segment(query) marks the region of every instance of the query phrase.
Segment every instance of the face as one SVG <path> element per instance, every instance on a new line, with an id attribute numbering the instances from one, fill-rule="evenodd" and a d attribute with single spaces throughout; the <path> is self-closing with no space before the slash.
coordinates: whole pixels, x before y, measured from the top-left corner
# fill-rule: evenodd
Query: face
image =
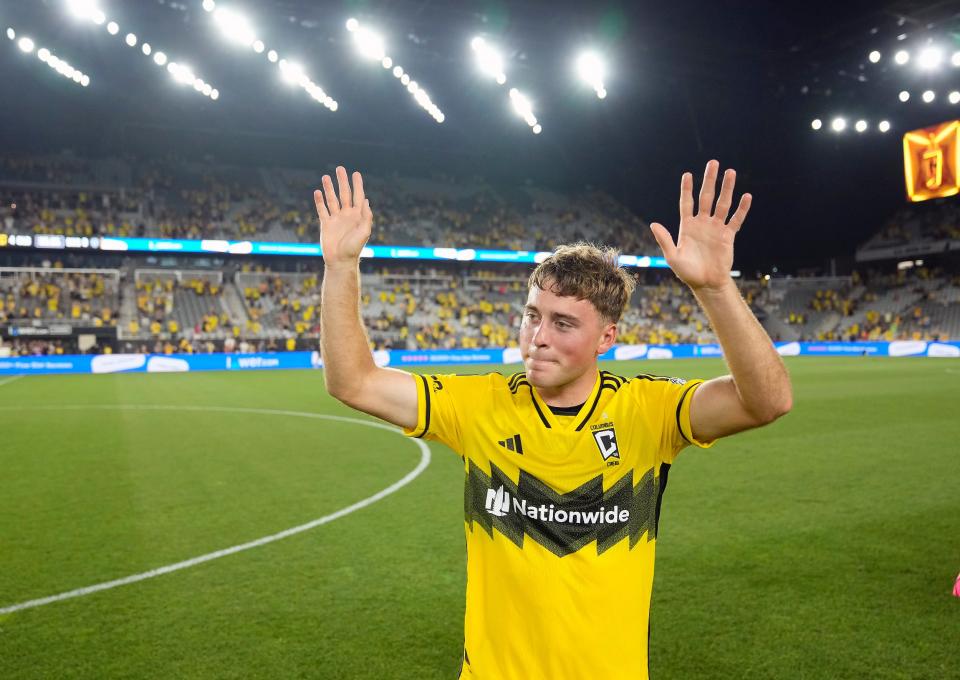
<path id="1" fill-rule="evenodd" d="M 589 300 L 579 300 L 573 297 L 562 297 L 550 291 L 533 286 L 529 291 L 520 330 L 519 342 L 528 380 L 536 387 L 559 387 L 575 381 L 587 372 L 595 370 L 597 356 L 607 351 L 616 340 L 616 325 L 605 320 Z"/>

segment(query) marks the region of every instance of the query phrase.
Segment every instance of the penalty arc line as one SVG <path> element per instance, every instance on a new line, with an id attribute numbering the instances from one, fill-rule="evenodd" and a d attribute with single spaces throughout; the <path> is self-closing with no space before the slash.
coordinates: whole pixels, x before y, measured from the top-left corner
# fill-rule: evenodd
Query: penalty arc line
<path id="1" fill-rule="evenodd" d="M 373 504 L 410 483 L 425 470 L 431 460 L 430 448 L 421 439 L 411 439 L 421 449 L 421 457 L 417 466 L 398 481 L 370 496 L 333 513 L 271 535 L 140 573 L 113 580 L 7 606 L 0 608 L 0 615 L 42 606 L 146 580 L 208 562 L 277 541 L 309 530 L 330 522 Z M 288 416 L 332 420 L 374 427 L 397 433 L 397 428 L 384 424 L 352 418 L 305 412 L 250 408 L 135 405 L 71 405 L 66 406 L 14 407 L 0 407 L 1 411 L 18 410 L 88 410 L 92 409 L 129 410 L 214 411 Z"/>
<path id="2" fill-rule="evenodd" d="M 4 380 L 0 380 L 0 386 L 2 386 L 10 383 L 23 377 L 23 375 L 15 375 Z"/>

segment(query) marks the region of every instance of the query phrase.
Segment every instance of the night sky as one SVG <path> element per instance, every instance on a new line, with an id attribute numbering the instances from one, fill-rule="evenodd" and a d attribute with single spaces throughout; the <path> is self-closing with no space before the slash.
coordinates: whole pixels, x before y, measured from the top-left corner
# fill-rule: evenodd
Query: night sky
<path id="1" fill-rule="evenodd" d="M 248 14 L 267 46 L 303 63 L 313 79 L 341 104 L 334 114 L 280 80 L 276 67 L 251 51 L 224 42 L 198 0 L 100 1 L 101 8 L 121 25 L 120 38 L 69 15 L 62 0 L 0 4 L 0 26 L 15 26 L 92 76 L 90 88 L 75 87 L 0 37 L 0 142 L 8 152 L 40 152 L 71 148 L 84 155 L 177 155 L 194 160 L 209 156 L 228 162 L 295 165 L 326 171 L 339 163 L 373 172 L 445 173 L 458 177 L 482 175 L 504 186 L 525 181 L 570 191 L 588 184 L 607 190 L 645 218 L 676 227 L 679 178 L 684 169 L 699 173 L 710 157 L 739 170 L 738 188 L 754 193 L 754 208 L 738 239 L 736 267 L 748 272 L 826 265 L 831 256 L 848 264 L 856 247 L 905 204 L 901 138 L 904 131 L 960 117 L 960 106 L 947 103 L 946 92 L 960 86 L 960 69 L 950 66 L 950 54 L 960 47 L 960 2 L 594 2 L 443 2 L 439 0 L 326 3 L 286 0 L 220 2 Z M 447 117 L 437 125 L 387 71 L 358 57 L 343 22 L 353 15 L 386 36 L 387 53 L 422 85 Z M 175 84 L 167 74 L 121 40 L 131 30 L 192 68 L 222 92 L 217 103 Z M 584 46 L 605 54 L 611 71 L 603 101 L 573 78 L 572 57 Z M 480 33 L 503 50 L 508 82 L 503 88 L 477 73 L 468 41 Z M 943 47 L 947 63 L 931 74 L 891 62 L 895 48 L 915 50 L 931 41 Z M 545 131 L 537 137 L 510 109 L 506 90 L 512 85 L 529 94 Z M 825 129 L 835 115 L 869 120 L 870 132 L 835 134 Z M 934 104 L 922 104 L 919 94 L 928 87 L 938 93 Z M 886 135 L 875 129 L 884 117 L 894 126 Z M 814 133 L 809 121 L 822 117 L 825 128 Z M 883 53 L 877 65 L 866 58 L 873 48 Z M 904 105 L 896 95 L 905 88 L 913 97 Z M 375 205 L 376 186 L 367 189 Z"/>

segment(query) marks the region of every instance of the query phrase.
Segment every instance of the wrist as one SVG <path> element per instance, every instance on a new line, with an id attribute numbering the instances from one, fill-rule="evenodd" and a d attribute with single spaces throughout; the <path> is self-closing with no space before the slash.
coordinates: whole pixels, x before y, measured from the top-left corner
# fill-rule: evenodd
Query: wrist
<path id="1" fill-rule="evenodd" d="M 359 257 L 357 258 L 353 258 L 333 260 L 329 260 L 324 259 L 324 269 L 331 272 L 350 272 L 357 271 L 359 267 Z"/>
<path id="2" fill-rule="evenodd" d="M 739 296 L 739 291 L 731 276 L 728 280 L 718 285 L 712 285 L 690 286 L 693 293 L 698 299 L 713 299 L 728 296 L 733 293 Z"/>

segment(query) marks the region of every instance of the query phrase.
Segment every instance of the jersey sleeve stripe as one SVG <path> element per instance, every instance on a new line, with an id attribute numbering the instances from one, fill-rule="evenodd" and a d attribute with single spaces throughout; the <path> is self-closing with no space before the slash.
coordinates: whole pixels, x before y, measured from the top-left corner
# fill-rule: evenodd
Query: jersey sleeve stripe
<path id="1" fill-rule="evenodd" d="M 683 407 L 684 401 L 693 388 L 701 383 L 693 383 L 686 388 L 682 394 L 677 406 L 676 413 L 676 424 L 679 431 L 684 440 L 693 445 L 693 436 L 692 431 L 689 437 L 684 433 L 681 422 L 681 412 Z"/>
<path id="2" fill-rule="evenodd" d="M 423 431 L 418 434 L 412 435 L 416 438 L 422 438 L 429 430 L 431 413 L 430 392 L 430 388 L 426 376 L 422 375 L 417 376 L 421 379 L 423 387 L 424 401 L 425 410 Z"/>

